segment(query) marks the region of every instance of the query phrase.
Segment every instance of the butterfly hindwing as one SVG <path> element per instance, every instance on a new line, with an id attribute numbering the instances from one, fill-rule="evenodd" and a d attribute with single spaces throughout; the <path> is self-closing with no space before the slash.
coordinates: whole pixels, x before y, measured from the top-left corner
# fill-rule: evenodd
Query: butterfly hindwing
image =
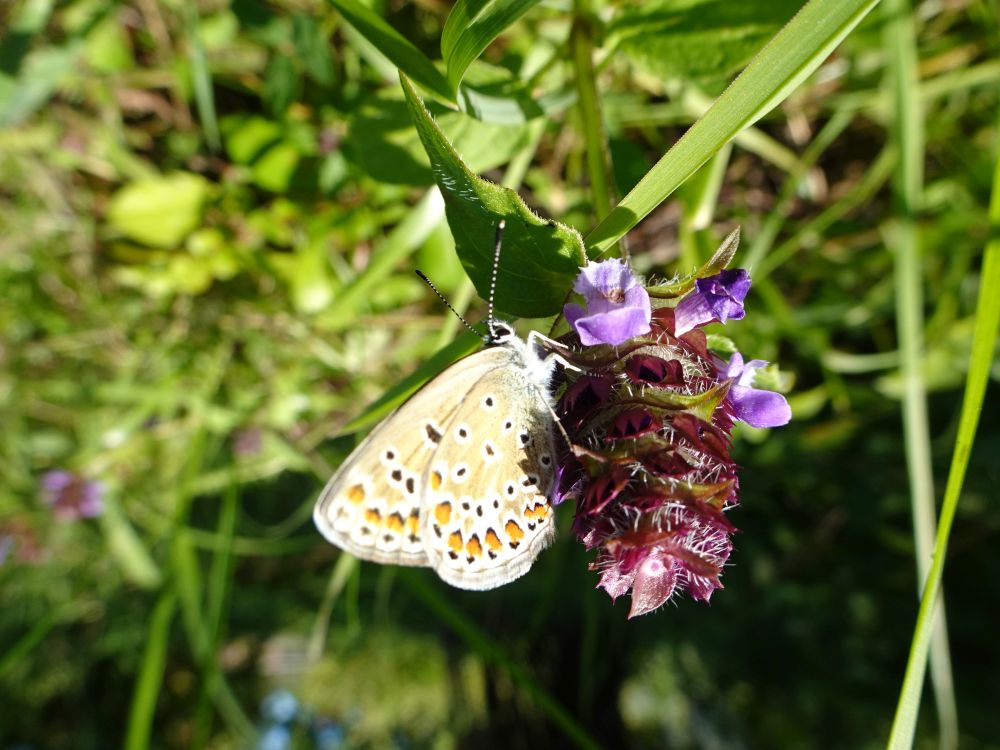
<path id="1" fill-rule="evenodd" d="M 360 558 L 386 564 L 425 566 L 430 564 L 424 549 L 422 514 L 426 470 L 438 449 L 445 430 L 461 403 L 461 394 L 497 365 L 494 350 L 488 349 L 464 358 L 440 374 L 379 424 L 345 461 L 326 485 L 314 508 L 315 525 L 330 542 Z"/>
<path id="2" fill-rule="evenodd" d="M 526 573 L 538 555 L 554 538 L 554 519 L 548 499 L 553 485 L 555 456 L 551 413 L 544 396 L 520 362 L 521 353 L 513 348 L 496 347 L 511 362 L 486 373 L 471 387 L 450 419 L 441 444 L 426 472 L 422 533 L 429 563 L 443 580 L 459 588 L 482 590 L 502 585 Z"/>

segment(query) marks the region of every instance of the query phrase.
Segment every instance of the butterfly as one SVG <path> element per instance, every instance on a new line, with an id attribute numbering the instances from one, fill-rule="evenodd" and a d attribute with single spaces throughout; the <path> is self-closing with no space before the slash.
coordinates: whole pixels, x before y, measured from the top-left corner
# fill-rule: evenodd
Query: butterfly
<path id="1" fill-rule="evenodd" d="M 555 344 L 534 330 L 524 341 L 506 324 L 493 319 L 492 302 L 503 222 L 498 225 L 495 264 L 484 348 L 445 369 L 384 420 L 358 446 L 327 483 L 314 508 L 314 524 L 328 541 L 357 557 L 378 563 L 430 567 L 446 582 L 461 589 L 486 590 L 506 584 L 527 572 L 540 552 L 554 540 L 554 515 L 550 502 L 556 481 L 556 454 L 552 386 L 555 363 L 565 360 L 540 346 L 539 339 Z"/>

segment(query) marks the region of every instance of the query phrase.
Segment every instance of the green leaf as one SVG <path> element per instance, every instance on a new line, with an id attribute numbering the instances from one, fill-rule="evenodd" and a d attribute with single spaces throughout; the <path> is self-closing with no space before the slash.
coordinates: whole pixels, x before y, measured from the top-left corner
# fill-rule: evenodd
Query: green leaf
<path id="1" fill-rule="evenodd" d="M 768 44 L 712 106 L 662 158 L 639 183 L 587 237 L 587 246 L 599 254 L 612 247 L 623 235 L 656 207 L 727 142 L 743 129 L 751 125 L 776 106 L 810 75 L 874 6 L 879 0 L 811 0 Z"/>
<path id="2" fill-rule="evenodd" d="M 498 223 L 505 219 L 504 247 L 496 282 L 496 309 L 521 317 L 541 317 L 557 313 L 586 257 L 579 234 L 573 229 L 552 220 L 545 221 L 531 211 L 516 192 L 478 177 L 465 164 L 434 121 L 406 77 L 401 74 L 401 81 L 417 131 L 428 154 L 437 181 L 445 200 L 446 215 L 456 243 L 456 251 L 481 297 L 488 298 L 494 263 L 493 239 Z"/>
<path id="3" fill-rule="evenodd" d="M 176 173 L 171 175 L 145 179 L 131 183 L 118 191 L 111 199 L 108 214 L 108 220 L 111 226 L 130 239 L 155 247 L 170 248 L 176 247 L 200 223 L 202 206 L 207 196 L 208 184 L 202 177 L 191 173 Z"/>
<path id="4" fill-rule="evenodd" d="M 330 46 L 320 26 L 314 18 L 307 15 L 300 14 L 293 17 L 293 41 L 295 49 L 308 76 L 320 86 L 331 86 L 334 81 L 334 71 L 333 62 L 330 52 Z"/>
<path id="5" fill-rule="evenodd" d="M 348 135 L 343 142 L 344 151 L 370 178 L 391 184 L 434 185 L 434 177 L 419 137 L 414 130 L 407 103 L 397 96 L 380 96 L 365 100 L 354 110 Z M 446 137 L 464 156 L 473 172 L 482 172 L 508 162 L 527 142 L 529 135 L 528 128 L 486 123 L 464 114 L 432 104 L 431 109 Z"/>
<path id="6" fill-rule="evenodd" d="M 608 30 L 608 45 L 622 52 L 645 73 L 663 79 L 679 78 L 703 82 L 718 81 L 739 69 L 787 22 L 802 5 L 801 0 L 742 0 L 734 3 L 727 0 L 648 0 L 643 3 L 627 7 L 615 17 Z"/>
<path id="7" fill-rule="evenodd" d="M 276 115 L 282 115 L 287 109 L 300 95 L 302 86 L 301 77 L 293 60 L 286 55 L 276 51 L 267 65 L 262 96 L 269 111 Z"/>
<path id="8" fill-rule="evenodd" d="M 453 92 L 457 91 L 468 67 L 502 31 L 512 24 L 541 0 L 458 0 L 448 17 L 442 33 L 441 50 L 446 66 L 448 79 Z"/>
<path id="9" fill-rule="evenodd" d="M 355 0 L 329 0 L 352 26 L 405 74 L 428 92 L 433 94 L 443 101 L 453 103 L 455 99 L 448 81 L 435 65 L 419 49 L 370 9 Z"/>

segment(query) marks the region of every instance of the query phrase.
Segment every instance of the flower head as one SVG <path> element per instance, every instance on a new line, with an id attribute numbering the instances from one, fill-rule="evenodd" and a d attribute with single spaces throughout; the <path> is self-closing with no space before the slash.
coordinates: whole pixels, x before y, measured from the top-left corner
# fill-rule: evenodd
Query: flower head
<path id="1" fill-rule="evenodd" d="M 99 516 L 103 511 L 104 486 L 99 482 L 87 479 L 81 476 L 65 470 L 54 470 L 42 475 L 42 489 L 44 501 L 53 509 L 54 515 L 61 520 L 69 521 Z"/>
<path id="2" fill-rule="evenodd" d="M 695 282 L 695 289 L 678 303 L 675 309 L 675 335 L 679 336 L 696 327 L 713 321 L 726 322 L 730 319 L 737 320 L 742 319 L 745 315 L 743 303 L 751 285 L 749 273 L 743 269 L 726 269 L 715 275 L 700 279 Z"/>
<path id="3" fill-rule="evenodd" d="M 601 262 L 592 262 L 582 269 L 574 285 L 574 290 L 585 298 L 586 308 L 577 304 L 567 304 L 564 308 L 564 315 L 586 347 L 599 344 L 618 345 L 633 337 L 650 332 L 651 307 L 648 292 L 637 282 L 626 262 L 612 259 Z"/>
<path id="4" fill-rule="evenodd" d="M 734 352 L 730 359 L 723 374 L 726 379 L 733 379 L 726 401 L 733 417 L 757 428 L 775 427 L 787 424 L 791 418 L 791 410 L 784 396 L 776 392 L 756 388 L 752 386 L 757 369 L 764 367 L 769 363 L 762 360 L 752 360 L 745 363 L 740 352 Z"/>

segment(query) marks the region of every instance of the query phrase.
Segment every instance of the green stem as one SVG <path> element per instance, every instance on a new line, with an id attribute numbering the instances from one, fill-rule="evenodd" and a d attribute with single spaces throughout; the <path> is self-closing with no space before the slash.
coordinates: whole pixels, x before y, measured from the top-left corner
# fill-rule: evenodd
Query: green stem
<path id="1" fill-rule="evenodd" d="M 894 174 L 893 189 L 898 215 L 895 248 L 896 314 L 903 386 L 902 409 L 906 457 L 910 487 L 918 586 L 926 582 L 935 536 L 935 498 L 926 393 L 922 369 L 924 353 L 922 271 L 919 231 L 916 221 L 923 181 L 924 142 L 922 109 L 916 92 L 919 76 L 914 22 L 908 0 L 887 0 L 883 10 L 889 19 L 885 27 L 885 39 L 890 52 L 887 72 L 892 88 L 893 109 L 892 134 L 900 155 L 899 169 Z M 931 676 L 939 722 L 939 745 L 942 750 L 953 750 L 958 744 L 958 723 L 943 593 L 936 607 L 934 632 L 931 642 Z"/>
<path id="2" fill-rule="evenodd" d="M 177 604 L 177 594 L 171 586 L 162 591 L 151 616 L 145 648 L 139 673 L 133 695 L 124 745 L 125 750 L 143 750 L 148 747 L 157 702 L 163 679 L 171 625 Z"/>
<path id="3" fill-rule="evenodd" d="M 589 0 L 574 0 L 574 19 L 571 32 L 571 42 L 579 111 L 586 151 L 587 166 L 592 196 L 592 206 L 599 222 L 610 212 L 614 202 L 614 188 L 606 137 L 597 90 L 593 59 L 593 16 Z"/>
<path id="4" fill-rule="evenodd" d="M 988 242 L 984 254 L 974 327 L 972 348 L 956 441 L 937 530 L 933 559 L 923 588 L 918 616 L 897 709 L 887 747 L 891 750 L 909 750 L 913 744 L 921 694 L 931 640 L 949 538 L 971 452 L 989 378 L 1000 324 L 1000 296 L 995 292 L 1000 286 L 1000 238 Z M 1000 157 L 994 169 L 989 217 L 995 233 L 1000 224 Z"/>

